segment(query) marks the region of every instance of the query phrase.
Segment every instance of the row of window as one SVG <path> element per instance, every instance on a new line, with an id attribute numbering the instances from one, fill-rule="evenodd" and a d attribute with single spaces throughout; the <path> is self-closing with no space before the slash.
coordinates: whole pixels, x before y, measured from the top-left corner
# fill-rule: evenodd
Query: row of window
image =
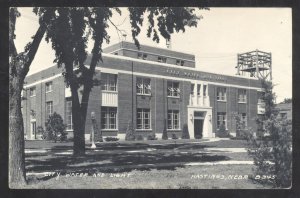
<path id="1" fill-rule="evenodd" d="M 47 93 L 52 91 L 52 82 L 49 82 L 45 83 L 45 92 Z M 30 97 L 36 96 L 36 87 L 32 87 L 29 89 L 29 93 Z"/>
<path id="2" fill-rule="evenodd" d="M 101 112 L 101 129 L 117 129 L 117 107 L 102 107 Z M 151 113 L 150 109 L 142 108 L 137 108 L 137 124 L 136 129 L 151 129 Z M 168 129 L 179 129 L 180 127 L 179 120 L 180 122 L 179 111 L 177 110 L 168 110 L 167 125 Z M 72 115 L 72 101 L 67 99 L 66 104 L 66 120 L 67 130 L 73 130 Z M 221 125 L 227 126 L 227 117 L 226 112 L 217 112 L 217 128 L 219 129 Z M 53 114 L 53 102 L 49 100 L 46 104 L 46 114 L 47 118 Z M 247 117 L 246 113 L 239 114 L 242 126 L 247 127 Z"/>
<path id="3" fill-rule="evenodd" d="M 138 53 L 137 57 L 138 59 L 147 60 L 148 55 L 145 53 Z M 158 56 L 157 59 L 158 62 L 165 63 L 167 62 L 167 58 L 162 56 Z M 184 66 L 185 62 L 183 60 L 177 59 L 176 61 L 176 65 L 183 66 Z"/>
<path id="4" fill-rule="evenodd" d="M 113 74 L 112 74 L 103 73 L 101 77 L 101 82 L 102 90 L 109 91 L 117 91 L 117 75 Z M 144 95 L 150 95 L 151 93 L 151 82 L 150 78 L 142 78 L 138 77 L 137 79 L 136 88 L 137 94 Z M 168 80 L 167 87 L 167 95 L 173 97 L 180 97 L 180 91 L 179 82 L 169 81 Z M 218 87 L 217 90 L 217 100 L 220 101 L 225 101 L 227 100 L 226 87 Z M 247 101 L 247 94 L 245 89 L 238 89 L 238 102 L 242 103 L 246 103 Z M 47 82 L 45 85 L 45 89 L 46 93 L 52 91 L 52 82 Z M 30 96 L 35 96 L 36 94 L 36 88 L 31 86 L 30 91 Z M 200 96 L 201 92 L 201 84 L 197 84 L 197 95 Z M 207 96 L 207 85 L 203 85 L 203 96 Z M 262 103 L 262 92 L 258 92 L 258 103 Z M 195 85 L 191 83 L 191 95 L 195 95 L 194 90 Z"/>
<path id="5" fill-rule="evenodd" d="M 197 84 L 197 96 L 200 96 L 201 94 L 201 84 Z M 203 96 L 207 96 L 207 85 L 203 85 Z M 195 84 L 191 84 L 191 95 L 194 96 L 195 92 L 194 94 L 194 90 Z"/>
<path id="6" fill-rule="evenodd" d="M 225 126 L 226 129 L 227 127 L 227 117 L 226 112 L 217 112 L 217 126 L 218 130 L 221 126 L 221 125 Z M 239 116 L 241 124 L 242 129 L 247 127 L 247 117 L 246 113 L 240 113 Z"/>
<path id="7" fill-rule="evenodd" d="M 217 90 L 217 101 L 225 101 L 227 100 L 226 87 L 218 87 Z M 238 89 L 238 102 L 241 103 L 246 103 L 247 101 L 247 94 L 245 89 Z"/>
<path id="8" fill-rule="evenodd" d="M 101 128 L 104 129 L 117 129 L 117 108 L 115 107 L 102 107 L 101 110 Z M 151 114 L 150 109 L 141 108 L 137 108 L 137 113 L 136 128 L 141 130 L 146 129 L 151 129 Z M 179 129 L 179 111 L 177 110 L 168 110 L 168 129 Z M 72 102 L 67 100 L 66 105 L 66 120 L 67 130 L 71 130 L 73 129 L 72 118 Z M 48 116 L 51 115 L 47 109 L 47 112 Z M 48 107 L 48 102 L 47 105 Z"/>
<path id="9" fill-rule="evenodd" d="M 117 108 L 115 107 L 102 107 L 101 112 L 101 128 L 104 129 L 117 129 Z M 138 108 L 137 110 L 136 125 L 136 129 L 145 130 L 150 130 L 151 128 L 151 113 L 150 109 L 144 108 Z M 179 120 L 179 111 L 177 110 L 168 110 L 168 121 L 167 125 L 168 129 L 174 129 L 172 130 L 180 129 Z"/>

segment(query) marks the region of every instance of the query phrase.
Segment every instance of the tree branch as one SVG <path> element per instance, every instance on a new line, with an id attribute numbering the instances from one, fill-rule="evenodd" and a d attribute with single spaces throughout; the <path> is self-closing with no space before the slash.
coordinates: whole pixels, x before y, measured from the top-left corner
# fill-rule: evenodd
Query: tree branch
<path id="1" fill-rule="evenodd" d="M 41 41 L 46 31 L 47 26 L 47 22 L 49 21 L 51 16 L 54 12 L 54 10 L 52 9 L 48 9 L 44 15 L 44 21 L 41 22 L 40 25 L 39 29 L 38 29 L 30 46 L 29 50 L 26 56 L 26 61 L 24 65 L 23 69 L 21 72 L 21 77 L 25 77 L 27 74 L 29 70 L 29 68 L 35 56 Z"/>

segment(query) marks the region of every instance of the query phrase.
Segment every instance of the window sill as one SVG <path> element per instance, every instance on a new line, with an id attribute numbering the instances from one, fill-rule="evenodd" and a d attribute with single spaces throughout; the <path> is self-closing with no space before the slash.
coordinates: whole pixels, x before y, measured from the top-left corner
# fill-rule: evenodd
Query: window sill
<path id="1" fill-rule="evenodd" d="M 49 91 L 46 91 L 46 93 L 51 93 L 52 91 L 53 90 Z"/>
<path id="2" fill-rule="evenodd" d="M 179 99 L 181 97 L 179 96 L 166 96 L 169 98 L 175 98 Z"/>
<path id="3" fill-rule="evenodd" d="M 101 129 L 101 131 L 118 131 L 118 129 Z"/>
<path id="4" fill-rule="evenodd" d="M 145 94 L 137 93 L 138 96 L 149 96 L 150 98 L 151 94 Z"/>
<path id="5" fill-rule="evenodd" d="M 181 131 L 181 129 L 167 129 L 167 131 L 173 131 L 174 132 Z"/>
<path id="6" fill-rule="evenodd" d="M 29 96 L 32 97 L 36 97 L 36 95 L 31 95 L 33 96 Z"/>
<path id="7" fill-rule="evenodd" d="M 248 102 L 246 101 L 244 102 L 238 101 L 239 104 L 246 104 Z"/>
<path id="8" fill-rule="evenodd" d="M 113 91 L 105 90 L 101 90 L 103 94 L 104 93 L 118 93 L 118 91 Z"/>
<path id="9" fill-rule="evenodd" d="M 227 100 L 219 100 L 217 99 L 218 102 L 227 102 Z"/>
<path id="10" fill-rule="evenodd" d="M 152 129 L 136 129 L 136 131 L 142 131 L 140 132 L 148 131 L 152 131 Z"/>

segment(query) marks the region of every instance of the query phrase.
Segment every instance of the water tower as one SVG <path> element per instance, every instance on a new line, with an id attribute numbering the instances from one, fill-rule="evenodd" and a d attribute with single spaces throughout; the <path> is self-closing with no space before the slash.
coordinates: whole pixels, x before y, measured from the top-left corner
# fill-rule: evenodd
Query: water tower
<path id="1" fill-rule="evenodd" d="M 272 81 L 272 64 L 271 53 L 264 52 L 262 51 L 257 50 L 253 51 L 240 54 L 237 55 L 237 62 L 238 62 L 236 67 L 237 69 L 237 75 L 255 77 L 259 79 L 264 79 L 268 81 Z"/>

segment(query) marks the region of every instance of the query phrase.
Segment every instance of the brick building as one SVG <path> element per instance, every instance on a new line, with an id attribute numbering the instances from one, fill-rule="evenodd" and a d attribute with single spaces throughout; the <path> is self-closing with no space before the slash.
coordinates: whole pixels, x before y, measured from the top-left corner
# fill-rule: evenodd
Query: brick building
<path id="1" fill-rule="evenodd" d="M 264 110 L 262 103 L 259 99 L 260 93 L 262 91 L 260 82 L 255 78 L 202 72 L 195 68 L 195 56 L 193 55 L 166 49 L 143 46 L 138 50 L 134 44 L 127 42 L 121 42 L 104 49 L 103 62 L 99 62 L 96 71 L 96 77 L 101 80 L 101 85 L 94 87 L 90 96 L 86 124 L 86 138 L 89 138 L 92 125 L 90 115 L 94 111 L 98 125 L 102 132 L 103 136 L 116 136 L 124 138 L 129 120 L 133 123 L 136 133 L 145 136 L 155 133 L 158 138 L 161 138 L 165 123 L 169 137 L 174 134 L 181 138 L 182 126 L 187 123 L 191 138 L 205 138 L 218 136 L 218 129 L 222 124 L 232 135 L 236 134 L 236 127 L 234 115 L 239 115 L 247 127 L 256 128 L 254 119 L 258 114 L 262 114 Z M 22 109 L 26 136 L 28 140 L 38 138 L 36 131 L 37 126 L 44 126 L 48 116 L 55 112 L 61 115 L 67 125 L 68 136 L 72 136 L 72 121 L 70 91 L 65 85 L 61 70 L 54 65 L 42 71 L 31 75 L 26 78 L 23 94 Z"/>

